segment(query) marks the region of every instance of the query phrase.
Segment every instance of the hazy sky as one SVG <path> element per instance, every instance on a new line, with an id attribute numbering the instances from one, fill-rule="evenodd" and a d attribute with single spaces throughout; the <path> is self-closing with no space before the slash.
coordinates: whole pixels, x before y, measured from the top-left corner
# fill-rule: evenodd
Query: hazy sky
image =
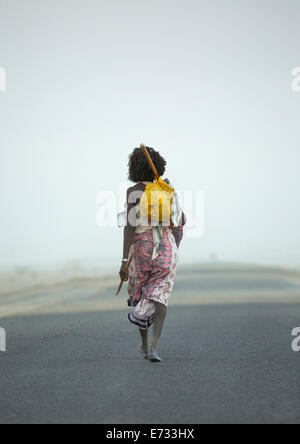
<path id="1" fill-rule="evenodd" d="M 180 190 L 204 190 L 206 198 L 205 233 L 200 239 L 185 239 L 181 252 L 182 261 L 207 261 L 214 252 L 222 260 L 281 264 L 300 266 L 300 201 L 298 193 L 300 188 L 299 164 L 300 160 L 300 93 L 291 91 L 292 69 L 300 65 L 300 0 L 121 0 L 0 0 L 0 66 L 6 70 L 7 92 L 0 94 L 0 187 L 1 209 L 0 227 L 1 265 L 54 263 L 77 258 L 93 258 L 105 261 L 121 258 L 122 230 L 115 228 L 100 229 L 95 223 L 98 191 L 109 189 L 117 191 L 119 183 L 126 181 L 128 154 L 141 142 L 159 149 L 169 162 L 167 175 Z"/>

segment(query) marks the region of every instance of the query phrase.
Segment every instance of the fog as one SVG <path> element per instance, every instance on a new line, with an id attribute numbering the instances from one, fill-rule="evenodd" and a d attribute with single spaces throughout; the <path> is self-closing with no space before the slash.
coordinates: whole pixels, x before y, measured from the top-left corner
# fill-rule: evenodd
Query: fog
<path id="1" fill-rule="evenodd" d="M 126 182 L 128 154 L 142 142 L 159 150 L 168 160 L 167 176 L 180 191 L 203 191 L 205 196 L 205 229 L 202 236 L 195 238 L 186 237 L 181 249 L 181 262 L 229 261 L 300 267 L 300 210 L 299 189 L 300 93 L 292 90 L 292 70 L 300 64 L 300 5 L 299 1 L 254 0 L 184 0 L 121 0 L 0 0 L 0 66 L 6 73 L 6 92 L 0 92 L 0 186 L 1 214 L 0 223 L 1 267 L 20 266 L 47 266 L 73 260 L 96 261 L 104 265 L 115 264 L 122 257 L 122 229 L 115 227 L 100 228 L 96 223 L 97 195 L 104 190 L 118 191 L 120 183 Z"/>

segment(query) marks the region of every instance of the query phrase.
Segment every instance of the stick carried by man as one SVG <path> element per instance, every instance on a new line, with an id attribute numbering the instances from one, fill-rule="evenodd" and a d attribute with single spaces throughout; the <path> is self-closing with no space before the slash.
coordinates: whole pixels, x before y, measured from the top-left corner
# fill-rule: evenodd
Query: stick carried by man
<path id="1" fill-rule="evenodd" d="M 133 251 L 129 260 L 126 265 L 125 270 L 126 273 L 128 273 L 130 268 L 130 266 L 134 257 L 134 251 Z M 120 284 L 116 293 L 116 297 L 117 296 L 119 295 L 121 291 L 123 286 L 124 280 L 121 280 Z"/>

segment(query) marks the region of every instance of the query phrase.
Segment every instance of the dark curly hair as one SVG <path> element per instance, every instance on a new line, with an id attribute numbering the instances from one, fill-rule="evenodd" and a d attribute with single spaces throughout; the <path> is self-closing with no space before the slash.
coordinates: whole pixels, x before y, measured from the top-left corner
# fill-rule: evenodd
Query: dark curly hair
<path id="1" fill-rule="evenodd" d="M 148 162 L 144 153 L 141 148 L 135 148 L 133 152 L 129 157 L 129 165 L 128 163 L 129 170 L 128 177 L 130 181 L 135 183 L 144 182 L 153 182 L 155 178 L 154 174 Z M 152 148 L 147 147 L 148 151 L 160 177 L 165 173 L 167 163 L 165 159 L 160 155 L 160 153 Z"/>

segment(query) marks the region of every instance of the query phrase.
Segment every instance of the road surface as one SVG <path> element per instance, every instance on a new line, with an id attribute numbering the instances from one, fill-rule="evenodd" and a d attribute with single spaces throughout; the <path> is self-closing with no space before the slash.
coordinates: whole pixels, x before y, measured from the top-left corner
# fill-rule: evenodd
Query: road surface
<path id="1" fill-rule="evenodd" d="M 117 301 L 121 308 L 114 306 L 108 310 L 105 301 L 112 296 L 113 287 L 97 291 L 86 283 L 55 289 L 45 289 L 39 293 L 22 295 L 9 306 L 9 297 L 2 299 L 3 310 L 0 325 L 7 331 L 7 353 L 0 353 L 0 424 L 41 423 L 173 424 L 230 423 L 300 423 L 300 354 L 291 350 L 291 330 L 300 325 L 300 284 L 294 276 L 283 276 L 277 273 L 228 270 L 182 270 L 170 306 L 160 348 L 164 363 L 154 364 L 142 359 L 138 353 L 139 339 L 136 329 L 126 320 L 125 296 Z M 54 310 L 52 301 L 61 298 L 60 308 Z M 104 309 L 95 308 L 95 301 L 103 300 Z M 269 300 L 273 292 L 275 303 Z M 26 314 L 19 313 L 21 305 Z M 25 310 L 26 302 L 32 308 Z M 17 307 L 15 315 L 11 306 Z"/>

